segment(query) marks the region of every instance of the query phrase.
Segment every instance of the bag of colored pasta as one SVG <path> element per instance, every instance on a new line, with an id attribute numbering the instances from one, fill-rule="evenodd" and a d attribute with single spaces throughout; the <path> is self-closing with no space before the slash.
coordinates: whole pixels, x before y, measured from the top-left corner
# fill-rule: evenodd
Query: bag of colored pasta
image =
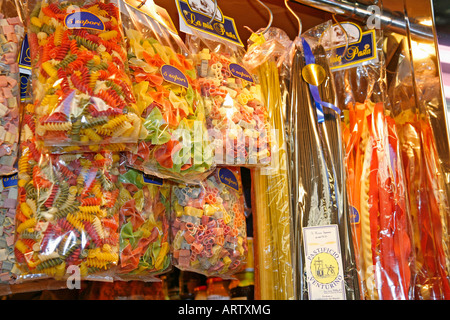
<path id="1" fill-rule="evenodd" d="M 157 19 L 152 11 L 153 7 L 149 2 L 138 8 L 139 2 L 129 0 L 121 2 L 122 18 L 127 39 L 128 59 L 132 83 L 132 89 L 136 98 L 136 102 L 138 113 L 142 119 L 142 128 L 137 149 L 128 153 L 129 165 L 148 174 L 162 178 L 177 179 L 183 181 L 199 181 L 205 178 L 212 170 L 213 156 L 206 128 L 205 113 L 198 83 L 196 71 L 189 53 L 181 39 L 177 34 L 162 22 Z"/>
<path id="2" fill-rule="evenodd" d="M 269 135 L 270 129 L 267 109 L 262 96 L 260 82 L 257 75 L 252 73 L 243 66 L 244 48 L 217 38 L 204 37 L 197 33 L 186 35 L 186 42 L 194 58 L 194 64 L 197 70 L 202 97 L 204 101 L 207 127 L 214 147 L 216 165 L 231 166 L 258 167 L 269 165 L 270 161 L 270 142 Z"/>
<path id="3" fill-rule="evenodd" d="M 25 111 L 22 132 L 21 153 L 19 161 L 18 202 L 15 219 L 15 257 L 19 271 L 18 280 L 22 281 L 43 278 L 63 279 L 72 275 L 81 279 L 112 279 L 108 273 L 110 269 L 118 264 L 119 252 L 119 207 L 116 202 L 120 190 L 116 187 L 118 172 L 118 155 L 110 152 L 74 154 L 51 155 L 39 152 L 35 144 L 34 129 L 34 118 Z M 26 109 L 32 109 L 33 105 L 28 105 Z"/>
<path id="4" fill-rule="evenodd" d="M 171 201 L 172 212 L 171 221 L 172 239 L 173 265 L 180 269 L 210 276 L 230 277 L 240 271 L 245 262 L 247 250 L 246 231 L 246 222 L 244 212 L 244 199 L 241 181 L 240 168 L 218 168 L 205 180 L 200 184 L 176 184 L 172 186 Z"/>
<path id="5" fill-rule="evenodd" d="M 139 134 L 140 120 L 136 113 L 136 106 L 127 67 L 127 56 L 119 11 L 117 5 L 111 1 L 82 1 L 32 0 L 27 2 L 27 30 L 31 56 L 33 101 L 36 106 L 36 137 L 47 147 L 65 147 L 92 146 L 92 151 L 98 151 L 98 145 L 124 143 L 136 143 Z"/>
<path id="6" fill-rule="evenodd" d="M 18 176 L 16 172 L 15 174 L 8 176 L 1 177 L 0 190 L 0 296 L 10 292 L 10 285 L 14 284 L 16 276 L 14 272 L 15 259 L 14 254 L 14 223 L 18 192 L 17 180 Z"/>
<path id="7" fill-rule="evenodd" d="M 390 300 L 411 299 L 414 285 L 414 259 L 413 241 L 414 235 L 411 226 L 411 218 L 406 194 L 407 186 L 402 166 L 399 139 L 395 122 L 387 106 L 386 64 L 382 47 L 383 40 L 382 31 L 373 29 L 365 29 L 354 23 L 346 22 L 326 27 L 322 35 L 322 45 L 327 49 L 337 94 L 337 105 L 343 112 L 342 128 L 347 185 L 347 194 L 350 207 L 350 223 L 360 284 L 361 298 L 369 300 Z M 350 54 L 355 48 L 359 50 L 359 54 Z"/>
<path id="8" fill-rule="evenodd" d="M 19 71 L 18 58 L 25 31 L 20 17 L 21 13 L 14 0 L 9 0 L 0 2 L 0 175 L 10 175 L 18 171 L 14 166 L 17 159 L 19 134 L 19 114 L 20 92 L 20 75 Z"/>
<path id="9" fill-rule="evenodd" d="M 120 192 L 117 201 L 120 208 L 119 214 L 120 236 L 119 241 L 120 245 L 119 264 L 115 277 L 120 280 L 142 280 L 146 281 L 159 280 L 155 276 L 170 270 L 171 264 L 169 224 L 170 214 L 170 185 L 167 181 L 146 175 L 139 171 L 120 165 L 118 183 Z"/>

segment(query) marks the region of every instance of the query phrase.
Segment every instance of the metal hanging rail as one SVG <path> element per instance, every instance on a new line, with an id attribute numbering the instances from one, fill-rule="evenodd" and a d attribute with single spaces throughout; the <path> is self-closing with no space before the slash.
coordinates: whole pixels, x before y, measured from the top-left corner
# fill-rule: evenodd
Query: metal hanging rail
<path id="1" fill-rule="evenodd" d="M 344 0 L 291 0 L 289 1 L 309 6 L 324 11 L 360 21 L 364 21 L 376 14 L 370 5 L 366 5 L 355 2 L 351 2 Z M 389 29 L 389 30 L 399 34 L 406 35 L 406 22 L 402 13 L 391 12 L 385 9 L 381 9 L 380 13 L 377 17 L 380 23 L 380 27 Z M 410 22 L 410 32 L 424 40 L 433 41 L 434 39 L 432 28 L 433 27 L 420 24 L 417 21 Z"/>

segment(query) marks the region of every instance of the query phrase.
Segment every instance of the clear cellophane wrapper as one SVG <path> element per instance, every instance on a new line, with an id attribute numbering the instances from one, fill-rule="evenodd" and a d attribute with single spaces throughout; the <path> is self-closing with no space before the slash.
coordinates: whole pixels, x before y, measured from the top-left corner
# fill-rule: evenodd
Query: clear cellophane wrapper
<path id="1" fill-rule="evenodd" d="M 171 184 L 167 181 L 146 175 L 141 172 L 124 165 L 126 159 L 123 159 L 118 179 L 119 189 L 118 204 L 120 208 L 119 214 L 120 240 L 120 250 L 119 265 L 114 278 L 121 280 L 160 281 L 156 276 L 171 270 L 171 263 L 169 222 L 170 218 L 170 200 Z"/>
<path id="2" fill-rule="evenodd" d="M 200 88 L 192 58 L 181 38 L 170 29 L 150 15 L 126 2 L 122 2 L 121 8 L 127 42 L 129 67 L 135 96 L 138 114 L 142 119 L 142 127 L 137 148 L 128 153 L 128 161 L 129 165 L 148 174 L 164 178 L 193 182 L 197 182 L 206 178 L 213 168 L 213 152 L 208 136 L 203 102 L 200 96 Z M 144 5 L 142 9 L 150 10 L 149 5 Z"/>
<path id="3" fill-rule="evenodd" d="M 260 81 L 257 75 L 250 72 L 243 67 L 243 59 L 246 49 L 217 38 L 207 38 L 197 33 L 185 35 L 188 48 L 192 52 L 201 90 L 201 96 L 204 101 L 206 122 L 211 141 L 213 145 L 215 163 L 220 166 L 262 167 L 267 165 L 270 161 L 270 131 L 267 108 L 262 97 Z"/>
<path id="4" fill-rule="evenodd" d="M 55 147 L 55 152 L 90 151 L 98 152 L 101 145 L 115 146 L 124 143 L 136 143 L 139 134 L 140 120 L 135 111 L 136 107 L 127 65 L 127 55 L 119 11 L 115 2 L 87 1 L 78 0 L 72 1 L 33 0 L 26 3 L 27 21 L 27 30 L 31 55 L 32 79 L 32 93 L 36 111 L 36 139 L 50 149 Z"/>
<path id="5" fill-rule="evenodd" d="M 247 251 L 246 223 L 244 209 L 244 200 L 240 172 L 240 168 L 217 168 L 207 179 L 198 184 L 174 184 L 171 193 L 171 206 L 172 210 L 171 221 L 173 265 L 179 269 L 216 277 L 229 278 L 242 269 L 246 261 Z"/>
<path id="6" fill-rule="evenodd" d="M 260 80 L 261 92 L 268 114 L 268 119 L 271 130 L 271 161 L 267 167 L 252 169 L 252 198 L 253 232 L 255 256 L 258 266 L 255 271 L 255 298 L 265 300 L 289 300 L 294 298 L 293 283 L 293 269 L 291 257 L 291 226 L 290 222 L 291 210 L 285 130 L 286 112 L 284 101 L 286 90 L 281 86 L 278 65 L 283 59 L 290 46 L 291 42 L 286 33 L 280 29 L 271 27 L 264 33 L 253 33 L 249 40 L 249 45 L 243 60 L 244 66 L 257 74 Z"/>
<path id="7" fill-rule="evenodd" d="M 450 300 L 449 270 L 450 266 L 448 219 L 449 206 L 448 189 L 445 178 L 446 174 L 443 163 L 439 156 L 438 148 L 439 143 L 443 143 L 432 124 L 431 119 L 435 113 L 430 107 L 438 95 L 440 86 L 435 63 L 430 59 L 424 59 L 414 63 L 414 76 L 408 50 L 403 45 L 401 53 L 398 58 L 398 65 L 390 89 L 391 108 L 395 120 L 402 158 L 406 182 L 406 186 L 414 236 L 415 266 L 415 299 L 422 300 Z M 415 84 L 412 77 L 416 78 Z"/>
<path id="8" fill-rule="evenodd" d="M 112 281 L 111 269 L 119 263 L 119 208 L 117 200 L 119 190 L 116 185 L 118 174 L 119 154 L 110 152 L 54 155 L 56 154 L 41 153 L 36 147 L 35 122 L 33 115 L 34 106 L 30 104 L 25 107 L 23 124 L 21 133 L 22 137 L 18 167 L 18 200 L 15 219 L 15 240 L 14 251 L 18 270 L 17 281 L 22 282 L 48 278 L 59 280 L 69 278 Z"/>
<path id="9" fill-rule="evenodd" d="M 350 222 L 361 293 L 361 299 L 370 300 L 407 300 L 413 298 L 414 276 L 414 238 L 411 226 L 411 219 L 407 197 L 407 181 L 403 172 L 400 144 L 395 121 L 387 106 L 386 66 L 382 49 L 383 38 L 381 30 L 375 30 L 377 59 L 333 72 L 337 96 L 337 105 L 342 111 L 342 138 L 343 138 L 348 200 L 350 207 Z M 323 44 L 331 40 L 323 38 Z M 330 49 L 331 56 L 337 56 Z M 340 28 L 337 24 L 333 28 Z"/>
<path id="10" fill-rule="evenodd" d="M 15 0 L 8 0 L 0 2 L 0 175 L 9 175 L 18 171 L 14 166 L 17 159 L 18 150 L 19 134 L 20 77 L 18 61 L 21 45 L 25 33 L 21 18 L 21 11 Z"/>
<path id="11" fill-rule="evenodd" d="M 7 294 L 10 292 L 10 285 L 15 283 L 14 265 L 15 263 L 14 252 L 14 222 L 18 191 L 17 182 L 17 174 L 13 174 L 13 175 L 1 177 L 0 190 L 0 295 Z"/>

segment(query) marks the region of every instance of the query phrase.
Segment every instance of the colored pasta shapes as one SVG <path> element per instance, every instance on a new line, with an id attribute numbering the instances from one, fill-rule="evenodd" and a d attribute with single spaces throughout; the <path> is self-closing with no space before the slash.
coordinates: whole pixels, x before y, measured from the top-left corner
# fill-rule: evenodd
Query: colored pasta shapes
<path id="1" fill-rule="evenodd" d="M 117 275 L 118 279 L 132 279 L 151 280 L 153 276 L 167 272 L 171 265 L 171 258 L 169 241 L 170 195 L 170 185 L 156 178 L 151 178 L 134 169 L 128 169 L 122 165 L 118 182 L 120 191 L 118 201 L 120 208 L 120 261 Z"/>
<path id="2" fill-rule="evenodd" d="M 21 143 L 21 154 L 19 162 L 19 201 L 16 213 L 16 225 L 15 254 L 17 265 L 20 271 L 19 280 L 25 280 L 43 277 L 63 278 L 78 270 L 80 277 L 88 279 L 103 274 L 118 263 L 119 236 L 118 229 L 119 208 L 116 202 L 120 190 L 116 187 L 118 169 L 118 155 L 110 152 L 54 155 L 40 154 L 36 147 L 33 135 L 33 119 L 26 114 L 22 134 L 28 139 Z"/>
<path id="3" fill-rule="evenodd" d="M 266 166 L 270 161 L 270 148 L 268 111 L 261 95 L 261 88 L 257 77 L 244 68 L 242 59 L 245 52 L 232 45 L 200 38 L 200 37 L 188 35 L 187 42 L 193 54 L 194 62 L 198 72 L 201 95 L 205 102 L 205 108 L 207 127 L 214 145 L 215 157 L 216 164 L 227 166 Z"/>
<path id="4" fill-rule="evenodd" d="M 14 175 L 2 177 L 0 185 L 0 287 L 4 284 L 14 284 L 15 275 L 13 273 L 15 260 L 14 257 L 14 222 L 17 199 L 18 192 L 17 181 L 18 174 L 12 174 Z M 0 288 L 0 293 L 3 291 Z"/>
<path id="5" fill-rule="evenodd" d="M 186 181 L 200 180 L 206 178 L 213 163 L 213 155 L 209 143 L 202 101 L 199 94 L 199 88 L 195 69 L 184 45 L 180 38 L 150 16 L 128 4 L 124 2 L 121 11 L 123 15 L 124 27 L 127 37 L 129 64 L 138 113 L 142 119 L 142 129 L 137 150 L 129 153 L 128 161 L 131 166 L 148 174 L 164 178 L 171 178 Z"/>
<path id="6" fill-rule="evenodd" d="M 36 130 L 37 139 L 43 142 L 48 147 L 93 146 L 92 151 L 99 151 L 95 147 L 106 144 L 137 143 L 140 127 L 140 120 L 135 111 L 135 101 L 127 68 L 127 58 L 119 11 L 114 3 L 97 1 L 84 3 L 76 2 L 56 2 L 43 0 L 37 2 L 34 6 L 30 2 L 28 32 L 31 56 L 33 83 L 32 88 L 37 117 Z"/>
<path id="7" fill-rule="evenodd" d="M 14 1 L 3 1 L 0 5 L 1 12 L 0 15 L 0 175 L 9 175 L 18 171 L 13 167 L 17 159 L 19 134 L 19 107 L 20 81 L 18 61 L 18 57 L 21 43 L 24 36 L 24 28 L 18 14 Z"/>
<path id="8" fill-rule="evenodd" d="M 246 224 L 244 212 L 244 202 L 239 168 L 221 168 L 215 170 L 209 177 L 200 184 L 190 185 L 177 184 L 172 187 L 171 202 L 172 207 L 171 228 L 173 236 L 172 246 L 173 250 L 173 263 L 178 269 L 196 272 L 209 276 L 216 276 L 227 277 L 239 271 L 245 261 L 247 249 L 246 232 Z"/>

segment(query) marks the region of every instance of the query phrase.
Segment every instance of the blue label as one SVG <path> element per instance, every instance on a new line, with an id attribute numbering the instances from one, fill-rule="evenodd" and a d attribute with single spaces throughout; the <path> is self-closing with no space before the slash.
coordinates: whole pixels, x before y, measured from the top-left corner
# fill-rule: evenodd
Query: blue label
<path id="1" fill-rule="evenodd" d="M 242 79 L 253 83 L 253 78 L 247 70 L 242 66 L 238 64 L 234 63 L 230 63 L 229 65 L 229 69 L 231 73 L 234 77 Z"/>
<path id="2" fill-rule="evenodd" d="M 170 65 L 163 65 L 161 68 L 161 73 L 164 79 L 165 80 L 172 83 L 188 88 L 189 86 L 188 80 L 186 76 L 178 69 L 177 68 Z"/>
<path id="3" fill-rule="evenodd" d="M 100 18 L 94 14 L 89 12 L 81 11 L 82 12 L 77 12 L 69 14 L 65 17 L 64 23 L 68 29 L 78 28 L 91 29 L 102 31 L 105 31 L 104 25 Z"/>
<path id="4" fill-rule="evenodd" d="M 28 36 L 29 35 L 25 34 L 22 44 L 20 53 L 19 58 L 19 67 L 27 68 L 31 68 L 31 58 L 29 44 L 28 40 Z"/>
<path id="5" fill-rule="evenodd" d="M 20 95 L 21 101 L 25 101 L 26 99 L 31 97 L 29 88 L 30 88 L 31 75 L 24 73 L 20 73 Z"/>
<path id="6" fill-rule="evenodd" d="M 365 62 L 369 61 L 377 57 L 377 53 L 375 39 L 375 30 L 371 30 L 361 34 L 361 38 L 358 42 L 350 44 L 345 52 L 346 45 L 342 46 L 336 48 L 335 54 L 330 58 L 331 68 L 333 70 L 351 66 Z"/>
<path id="7" fill-rule="evenodd" d="M 239 37 L 237 31 L 235 24 L 233 19 L 228 17 L 223 16 L 221 22 L 216 19 L 210 23 L 211 17 L 207 15 L 192 10 L 188 3 L 184 1 L 178 0 L 177 2 L 179 11 L 182 17 L 186 24 L 190 27 L 198 30 L 218 37 L 236 44 L 240 46 L 243 46 L 242 42 Z"/>
<path id="8" fill-rule="evenodd" d="M 8 188 L 17 186 L 18 179 L 18 175 L 17 173 L 10 176 L 4 177 L 2 178 L 3 188 Z"/>
<path id="9" fill-rule="evenodd" d="M 146 183 L 153 184 L 161 186 L 163 185 L 163 180 L 159 178 L 155 177 L 152 177 L 144 174 L 143 177 L 143 181 Z"/>
<path id="10" fill-rule="evenodd" d="M 351 224 L 356 224 L 360 222 L 360 217 L 359 213 L 356 208 L 355 208 L 352 206 L 350 206 L 349 219 Z"/>
<path id="11" fill-rule="evenodd" d="M 219 169 L 219 178 L 222 183 L 234 189 L 239 191 L 239 184 L 237 179 L 233 172 L 228 169 L 224 168 L 220 168 L 222 169 Z"/>

